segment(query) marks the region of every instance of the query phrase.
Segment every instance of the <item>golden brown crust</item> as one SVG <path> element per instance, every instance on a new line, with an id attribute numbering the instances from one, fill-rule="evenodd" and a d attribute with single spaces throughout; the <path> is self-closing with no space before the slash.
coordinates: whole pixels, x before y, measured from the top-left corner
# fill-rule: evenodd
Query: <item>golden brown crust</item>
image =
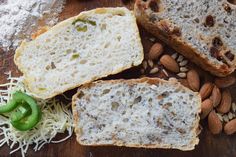
<path id="1" fill-rule="evenodd" d="M 178 86 L 183 89 L 189 91 L 193 93 L 197 96 L 199 100 L 197 105 L 198 107 L 198 114 L 200 114 L 201 110 L 201 98 L 198 93 L 194 92 L 180 84 L 176 79 L 171 79 L 168 81 L 157 78 L 152 78 L 144 77 L 140 79 L 133 79 L 127 80 L 123 79 L 115 80 L 101 81 L 103 80 L 95 81 L 97 82 L 88 83 L 78 88 L 78 92 L 73 96 L 72 101 L 72 107 L 75 130 L 75 133 L 77 137 L 76 139 L 78 143 L 82 145 L 91 146 L 108 146 L 112 145 L 119 146 L 133 147 L 140 148 L 156 148 L 173 149 L 177 149 L 185 151 L 193 150 L 195 145 L 199 143 L 199 139 L 194 137 L 193 138 L 191 142 L 191 145 L 180 147 L 175 147 L 171 145 L 153 144 L 146 145 L 138 144 L 125 144 L 121 141 L 119 141 L 115 139 L 113 139 L 114 143 L 112 144 L 103 145 L 94 143 L 88 144 L 84 143 L 81 141 L 79 139 L 81 135 L 80 128 L 76 127 L 79 121 L 79 114 L 76 109 L 76 99 L 78 99 L 78 96 L 83 89 L 87 89 L 92 87 L 99 83 L 105 82 L 109 82 L 113 84 L 121 82 L 125 82 L 130 85 L 141 83 L 145 82 L 152 85 L 160 83 L 169 83 Z M 194 126 L 192 130 L 195 134 L 196 136 L 200 134 L 199 125 L 200 117 L 198 116 L 193 126 Z"/>
<path id="2" fill-rule="evenodd" d="M 171 23 L 167 20 L 163 20 L 155 22 L 152 22 L 149 20 L 150 18 L 147 14 L 145 10 L 147 9 L 147 5 L 144 3 L 142 3 L 142 0 L 136 0 L 134 10 L 137 19 L 140 24 L 148 31 L 154 35 L 159 38 L 172 47 L 191 61 L 200 66 L 205 70 L 208 71 L 214 75 L 222 77 L 222 76 L 226 76 L 234 72 L 235 68 L 226 64 L 218 65 L 214 65 L 210 63 L 206 56 L 202 55 L 199 55 L 202 53 L 198 53 L 198 52 L 199 51 L 192 47 L 187 43 L 182 40 L 181 41 L 181 37 L 175 34 L 171 34 L 173 33 L 173 29 L 171 30 L 168 25 Z"/>

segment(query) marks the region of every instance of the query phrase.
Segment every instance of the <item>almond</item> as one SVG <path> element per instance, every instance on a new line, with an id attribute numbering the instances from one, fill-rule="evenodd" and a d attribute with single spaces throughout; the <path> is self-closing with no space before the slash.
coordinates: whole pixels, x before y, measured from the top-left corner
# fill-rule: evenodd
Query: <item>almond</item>
<path id="1" fill-rule="evenodd" d="M 163 52 L 163 48 L 162 44 L 158 43 L 155 43 L 151 48 L 148 55 L 149 59 L 153 60 L 157 60 Z"/>
<path id="2" fill-rule="evenodd" d="M 208 97 L 211 93 L 214 85 L 212 83 L 208 82 L 204 84 L 203 85 L 200 90 L 199 93 L 201 96 L 202 100 L 203 100 Z"/>
<path id="3" fill-rule="evenodd" d="M 213 106 L 216 107 L 220 104 L 221 98 L 221 94 L 220 89 L 216 86 L 214 86 L 212 92 L 211 97 L 210 97 L 213 103 Z"/>
<path id="4" fill-rule="evenodd" d="M 228 87 L 232 85 L 236 82 L 236 78 L 233 76 L 226 76 L 228 77 L 220 78 L 216 78 L 215 80 L 215 84 L 220 88 L 224 88 Z"/>
<path id="5" fill-rule="evenodd" d="M 226 89 L 222 92 L 222 96 L 221 101 L 218 107 L 217 106 L 217 111 L 221 113 L 226 113 L 230 111 L 232 100 L 231 94 L 229 90 L 227 89 Z"/>
<path id="6" fill-rule="evenodd" d="M 226 123 L 226 125 L 224 127 L 224 132 L 228 135 L 230 135 L 236 132 L 236 119 L 234 119 Z"/>
<path id="7" fill-rule="evenodd" d="M 160 62 L 164 67 L 172 72 L 178 73 L 179 71 L 179 65 L 178 64 L 171 56 L 167 55 L 163 55 L 160 60 Z"/>
<path id="8" fill-rule="evenodd" d="M 214 110 L 210 112 L 208 116 L 208 125 L 209 129 L 212 134 L 217 134 L 221 133 L 222 129 L 222 124 L 219 118 Z"/>
<path id="9" fill-rule="evenodd" d="M 187 80 L 189 84 L 191 90 L 192 89 L 193 91 L 197 91 L 195 92 L 199 91 L 200 85 L 200 79 L 198 73 L 194 70 L 190 70 L 187 74 Z"/>
<path id="10" fill-rule="evenodd" d="M 203 119 L 210 113 L 213 108 L 213 105 L 212 100 L 208 99 L 207 99 L 203 101 L 201 105 L 201 116 L 200 114 L 201 119 Z"/>
<path id="11" fill-rule="evenodd" d="M 183 85 L 188 88 L 190 88 L 189 84 L 187 80 L 188 79 L 178 79 L 179 82 Z"/>

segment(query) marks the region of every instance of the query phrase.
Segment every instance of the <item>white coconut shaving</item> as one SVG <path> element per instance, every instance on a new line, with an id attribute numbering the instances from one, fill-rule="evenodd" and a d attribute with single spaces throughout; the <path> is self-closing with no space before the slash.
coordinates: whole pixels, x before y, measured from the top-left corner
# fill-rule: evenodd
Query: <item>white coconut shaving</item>
<path id="1" fill-rule="evenodd" d="M 37 30 L 41 26 L 45 25 L 50 26 L 54 25 L 58 20 L 58 14 L 62 11 L 65 0 L 0 0 L 0 46 L 4 51 L 8 51 L 10 48 L 15 49 L 19 45 L 21 41 L 25 39 L 29 39 L 32 33 Z"/>

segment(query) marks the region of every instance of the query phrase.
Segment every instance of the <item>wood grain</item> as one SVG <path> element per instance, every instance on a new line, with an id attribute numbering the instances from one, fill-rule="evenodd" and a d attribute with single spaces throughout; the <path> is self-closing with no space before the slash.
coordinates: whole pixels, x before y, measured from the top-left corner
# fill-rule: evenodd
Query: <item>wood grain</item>
<path id="1" fill-rule="evenodd" d="M 200 142 L 196 149 L 192 151 L 184 152 L 176 150 L 152 149 L 139 149 L 135 148 L 115 147 L 88 147 L 80 146 L 76 141 L 74 136 L 68 140 L 62 143 L 58 144 L 49 144 L 44 147 L 39 151 L 35 152 L 30 148 L 26 156 L 33 157 L 156 157 L 160 156 L 171 157 L 236 157 L 236 135 L 228 136 L 223 134 L 215 136 L 209 133 L 205 120 L 202 123 L 204 129 L 200 135 Z M 132 10 L 134 1 L 123 0 L 127 2 L 124 5 L 121 0 L 67 0 L 67 3 L 60 17 L 60 20 L 76 15 L 82 11 L 91 9 L 99 7 L 110 7 L 125 6 Z M 6 82 L 6 75 L 2 74 L 5 72 L 12 71 L 13 76 L 20 76 L 21 74 L 17 69 L 13 62 L 13 58 L 14 52 L 0 52 L 0 83 Z M 144 50 L 146 51 L 150 48 L 151 44 L 147 39 L 150 34 L 146 33 L 141 27 L 140 29 Z M 7 146 L 3 146 L 5 147 L 0 148 L 0 157 L 17 157 L 21 156 L 19 152 L 9 155 L 10 150 Z M 137 76 L 137 69 L 132 69 L 134 70 L 129 70 L 121 74 L 113 77 L 124 77 L 128 78 Z M 235 102 L 235 95 L 236 91 L 235 86 L 231 88 L 231 92 Z M 201 71 L 201 76 L 206 76 L 204 78 L 208 79 L 208 78 L 212 79 L 212 77 L 208 76 L 199 69 L 196 70 Z M 72 90 L 69 95 L 75 93 Z M 60 138 L 64 135 L 59 135 Z"/>

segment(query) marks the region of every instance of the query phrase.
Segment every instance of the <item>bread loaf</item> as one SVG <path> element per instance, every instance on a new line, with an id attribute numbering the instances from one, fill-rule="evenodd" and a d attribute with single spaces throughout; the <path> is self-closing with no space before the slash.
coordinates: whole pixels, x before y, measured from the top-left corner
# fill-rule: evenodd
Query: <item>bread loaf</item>
<path id="1" fill-rule="evenodd" d="M 108 75 L 115 74 L 134 66 L 141 64 L 143 57 L 143 50 L 135 18 L 132 12 L 125 8 L 98 8 L 98 9 L 82 12 L 78 16 L 72 17 L 58 24 L 39 36 L 35 40 L 28 42 L 23 42 L 16 52 L 14 59 L 17 66 L 24 75 L 24 82 L 29 91 L 36 97 L 44 99 L 50 98 L 56 95 L 81 85 L 106 76 Z"/>
<path id="2" fill-rule="evenodd" d="M 234 71 L 236 67 L 236 15 L 236 5 L 230 3 L 226 0 L 153 0 L 136 0 L 135 7 L 135 14 L 139 23 L 148 31 L 149 31 L 189 59 L 206 70 L 217 76 L 224 76 L 228 75 Z"/>
<path id="3" fill-rule="evenodd" d="M 94 145 L 98 146 L 103 145 L 111 145 L 131 147 L 158 148 L 171 148 L 183 150 L 192 150 L 199 141 L 197 136 L 199 132 L 199 116 L 201 100 L 200 96 L 196 93 L 186 88 L 176 81 L 173 80 L 167 81 L 155 78 L 141 78 L 143 79 L 123 80 L 99 81 L 84 85 L 79 88 L 77 94 L 73 95 L 72 105 L 74 120 L 75 130 L 78 142 L 83 145 Z"/>

